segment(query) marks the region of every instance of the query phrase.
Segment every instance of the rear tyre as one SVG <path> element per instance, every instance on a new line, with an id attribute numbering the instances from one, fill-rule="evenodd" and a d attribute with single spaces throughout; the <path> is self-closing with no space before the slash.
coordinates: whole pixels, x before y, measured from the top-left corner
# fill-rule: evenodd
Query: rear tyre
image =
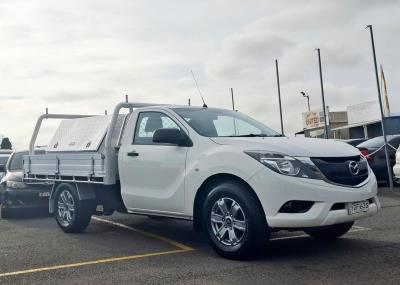
<path id="1" fill-rule="evenodd" d="M 263 210 L 258 200 L 250 191 L 247 186 L 237 182 L 233 181 L 219 184 L 212 189 L 207 196 L 204 203 L 203 214 L 203 227 L 206 231 L 207 236 L 210 246 L 220 255 L 226 258 L 239 260 L 252 258 L 259 254 L 263 253 L 270 236 L 270 230 L 267 224 Z"/>
<path id="2" fill-rule="evenodd" d="M 354 223 L 355 222 L 350 222 L 348 223 L 336 224 L 334 225 L 322 227 L 314 228 L 312 228 L 305 230 L 306 233 L 314 238 L 324 240 L 333 240 L 347 233 L 352 227 Z"/>
<path id="3" fill-rule="evenodd" d="M 91 200 L 79 200 L 77 191 L 75 187 L 68 184 L 60 184 L 57 190 L 54 202 L 55 216 L 57 222 L 60 227 L 64 232 L 71 233 L 78 233 L 83 231 L 88 225 L 90 223 L 91 217 L 95 210 L 96 205 L 95 201 Z"/>

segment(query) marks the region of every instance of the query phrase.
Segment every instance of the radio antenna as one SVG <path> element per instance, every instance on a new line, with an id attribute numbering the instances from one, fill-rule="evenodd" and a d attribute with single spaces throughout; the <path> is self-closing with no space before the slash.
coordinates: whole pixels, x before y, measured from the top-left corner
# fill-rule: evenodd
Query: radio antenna
<path id="1" fill-rule="evenodd" d="M 203 97 L 201 91 L 199 87 L 196 79 L 194 74 L 192 70 L 190 70 L 191 73 L 197 89 L 200 96 L 202 100 L 203 104 L 203 108 L 208 108 L 208 106 L 207 106 Z"/>

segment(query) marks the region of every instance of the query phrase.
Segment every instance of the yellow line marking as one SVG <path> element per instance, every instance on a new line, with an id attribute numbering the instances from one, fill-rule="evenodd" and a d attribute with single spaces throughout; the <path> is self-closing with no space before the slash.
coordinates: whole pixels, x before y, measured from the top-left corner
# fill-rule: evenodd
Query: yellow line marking
<path id="1" fill-rule="evenodd" d="M 92 217 L 94 220 L 109 224 L 126 229 L 139 233 L 142 235 L 156 239 L 164 242 L 183 250 L 187 251 L 194 250 L 193 248 L 165 237 L 155 234 L 143 231 L 143 230 L 138 229 L 116 222 L 96 217 Z"/>
<path id="2" fill-rule="evenodd" d="M 290 236 L 282 237 L 272 238 L 270 239 L 271 241 L 280 240 L 294 239 L 299 238 L 308 237 L 310 236 L 306 234 L 302 234 L 300 235 Z M 358 232 L 363 231 L 371 230 L 370 228 L 355 226 L 353 226 L 353 227 L 348 233 Z"/>
<path id="3" fill-rule="evenodd" d="M 24 270 L 12 272 L 0 273 L 0 278 L 3 277 L 20 275 L 25 274 L 34 273 L 64 269 L 80 267 L 84 266 L 100 264 L 131 260 L 149 257 L 157 256 L 161 256 L 192 251 L 194 250 L 193 248 L 180 243 L 168 238 L 155 234 L 143 231 L 123 224 L 100 218 L 96 217 L 91 218 L 95 220 L 101 222 L 110 224 L 119 227 L 133 231 L 140 234 L 166 243 L 178 248 L 179 249 L 168 251 L 160 252 L 118 257 L 107 258 L 103 259 L 80 262 L 77 263 L 65 264 Z"/>
<path id="4" fill-rule="evenodd" d="M 19 275 L 31 273 L 35 273 L 47 271 L 51 271 L 55 270 L 72 268 L 85 266 L 92 265 L 110 263 L 114 262 L 131 260 L 149 257 L 156 256 L 161 256 L 179 253 L 187 252 L 191 250 L 177 249 L 179 250 L 174 250 L 162 252 L 150 253 L 145 254 L 128 256 L 108 258 L 96 260 L 87 261 L 83 262 L 69 264 L 65 264 L 46 267 L 16 271 L 14 272 L 0 273 L 0 277 L 14 276 Z"/>

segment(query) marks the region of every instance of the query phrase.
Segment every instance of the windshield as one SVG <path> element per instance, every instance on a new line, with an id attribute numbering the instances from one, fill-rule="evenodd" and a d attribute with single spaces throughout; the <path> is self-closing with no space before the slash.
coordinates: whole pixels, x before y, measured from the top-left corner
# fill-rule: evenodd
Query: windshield
<path id="1" fill-rule="evenodd" d="M 198 133 L 203 136 L 210 137 L 262 137 L 281 136 L 280 134 L 271 129 L 259 122 L 243 114 L 237 112 L 220 109 L 204 108 L 174 108 L 173 110 L 180 116 Z"/>

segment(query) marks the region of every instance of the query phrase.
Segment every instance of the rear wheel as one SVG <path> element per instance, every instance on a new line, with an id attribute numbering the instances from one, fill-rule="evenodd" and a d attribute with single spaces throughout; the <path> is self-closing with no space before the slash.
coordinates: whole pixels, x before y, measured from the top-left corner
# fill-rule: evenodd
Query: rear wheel
<path id="1" fill-rule="evenodd" d="M 323 240 L 333 240 L 347 233 L 352 227 L 354 223 L 355 222 L 350 222 L 348 223 L 336 224 L 334 225 L 322 227 L 314 228 L 312 228 L 305 230 L 306 233 L 315 238 Z"/>
<path id="2" fill-rule="evenodd" d="M 213 188 L 208 195 L 205 200 L 203 212 L 203 228 L 206 229 L 208 240 L 212 248 L 221 256 L 232 259 L 248 259 L 262 252 L 266 245 L 270 235 L 270 230 L 267 224 L 264 213 L 258 200 L 253 196 L 248 187 L 237 182 L 224 182 Z"/>
<path id="3" fill-rule="evenodd" d="M 82 232 L 88 225 L 90 223 L 91 217 L 95 210 L 95 201 L 91 200 L 79 200 L 77 191 L 75 187 L 68 184 L 60 184 L 57 190 L 57 193 L 54 201 L 55 217 L 58 224 L 62 230 L 68 233 L 75 233 Z"/>

